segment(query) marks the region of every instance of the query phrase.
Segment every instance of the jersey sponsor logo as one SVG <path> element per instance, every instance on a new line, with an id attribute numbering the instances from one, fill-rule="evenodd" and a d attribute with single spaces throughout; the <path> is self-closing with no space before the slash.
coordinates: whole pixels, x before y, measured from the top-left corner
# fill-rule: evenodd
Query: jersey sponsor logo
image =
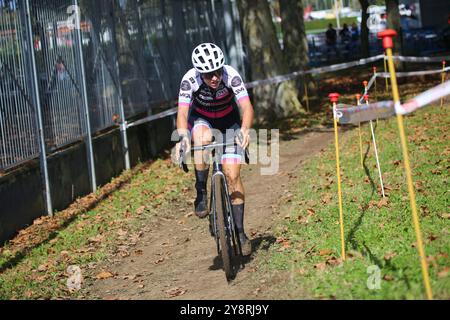
<path id="1" fill-rule="evenodd" d="M 195 84 L 195 79 L 192 77 L 189 79 L 192 84 Z"/>
<path id="2" fill-rule="evenodd" d="M 191 95 L 186 93 L 180 93 L 179 97 L 182 98 L 191 99 Z"/>
<path id="3" fill-rule="evenodd" d="M 213 99 L 213 97 L 211 96 L 207 96 L 200 94 L 199 93 L 198 97 L 203 100 L 205 100 L 212 101 Z"/>
<path id="4" fill-rule="evenodd" d="M 221 99 L 225 97 L 229 94 L 229 90 L 228 92 L 227 88 L 223 88 L 223 89 L 217 91 L 216 95 L 216 99 Z"/>
<path id="5" fill-rule="evenodd" d="M 242 93 L 246 90 L 245 88 L 241 88 L 237 90 L 235 94 L 236 95 L 238 95 Z"/>
<path id="6" fill-rule="evenodd" d="M 191 83 L 190 85 L 189 81 L 185 80 L 181 83 L 181 90 L 184 91 L 190 91 L 191 89 Z"/>
<path id="7" fill-rule="evenodd" d="M 240 87 L 238 86 L 242 85 L 242 80 L 239 76 L 235 76 L 232 80 L 231 83 L 232 87 Z"/>

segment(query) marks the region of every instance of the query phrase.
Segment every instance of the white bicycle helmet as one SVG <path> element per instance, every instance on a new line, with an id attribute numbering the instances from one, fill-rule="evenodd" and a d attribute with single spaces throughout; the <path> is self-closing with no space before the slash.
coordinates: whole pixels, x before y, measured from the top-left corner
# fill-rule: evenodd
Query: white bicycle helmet
<path id="1" fill-rule="evenodd" d="M 198 72 L 203 73 L 207 73 L 212 72 L 218 70 L 224 66 L 224 55 L 222 51 L 219 47 L 212 43 L 202 43 L 193 50 L 192 57 L 192 62 L 194 67 Z"/>

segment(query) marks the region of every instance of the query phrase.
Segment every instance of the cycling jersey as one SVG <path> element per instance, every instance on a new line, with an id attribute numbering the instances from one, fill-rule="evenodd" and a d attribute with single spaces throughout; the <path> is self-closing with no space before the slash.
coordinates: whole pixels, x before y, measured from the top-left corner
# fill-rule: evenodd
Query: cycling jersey
<path id="1" fill-rule="evenodd" d="M 223 135 L 223 142 L 230 142 L 230 138 L 234 140 L 234 137 L 226 136 L 226 129 L 238 130 L 240 127 L 240 114 L 236 104 L 249 98 L 248 92 L 242 79 L 238 72 L 231 66 L 224 65 L 222 79 L 217 89 L 210 88 L 203 80 L 200 73 L 193 68 L 186 73 L 181 82 L 179 97 L 179 108 L 189 108 L 188 127 L 191 132 L 195 131 L 197 127 L 203 126 L 220 130 Z M 222 163 L 241 163 L 243 158 L 244 150 L 239 146 L 224 148 L 222 159 Z"/>
<path id="2" fill-rule="evenodd" d="M 186 73 L 181 82 L 179 97 L 179 107 L 189 107 L 205 117 L 214 119 L 224 117 L 232 113 L 233 109 L 237 107 L 236 101 L 241 101 L 249 98 L 248 92 L 242 79 L 238 72 L 232 66 L 224 65 L 222 80 L 217 89 L 212 89 L 203 81 L 200 73 L 193 68 Z"/>

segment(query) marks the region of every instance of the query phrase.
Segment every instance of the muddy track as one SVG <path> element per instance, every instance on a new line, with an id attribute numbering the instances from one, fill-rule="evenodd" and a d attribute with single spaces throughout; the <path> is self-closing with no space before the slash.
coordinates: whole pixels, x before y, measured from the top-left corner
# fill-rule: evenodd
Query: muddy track
<path id="1" fill-rule="evenodd" d="M 255 271 L 255 261 L 258 257 L 258 252 L 267 248 L 263 247 L 274 243 L 273 228 L 278 220 L 282 218 L 279 212 L 279 207 L 282 202 L 290 197 L 297 181 L 298 170 L 305 160 L 315 155 L 332 141 L 333 135 L 329 129 L 319 129 L 289 137 L 280 143 L 280 165 L 278 173 L 274 176 L 261 176 L 259 166 L 248 166 L 244 169 L 243 178 L 246 194 L 246 209 L 245 224 L 247 233 L 252 239 L 253 252 L 252 256 L 242 261 L 244 266 L 231 283 L 227 283 L 221 264 L 216 252 L 215 242 L 208 232 L 208 220 L 201 220 L 188 214 L 192 213 L 194 193 L 190 192 L 188 199 L 180 199 L 182 208 L 174 206 L 172 211 L 161 212 L 150 218 L 143 230 L 142 235 L 130 256 L 98 267 L 98 271 L 105 268 L 116 276 L 93 282 L 85 289 L 85 298 L 114 299 L 179 299 L 194 300 L 201 299 L 216 300 L 257 299 L 257 284 L 252 278 Z M 270 297 L 270 293 L 264 296 Z"/>

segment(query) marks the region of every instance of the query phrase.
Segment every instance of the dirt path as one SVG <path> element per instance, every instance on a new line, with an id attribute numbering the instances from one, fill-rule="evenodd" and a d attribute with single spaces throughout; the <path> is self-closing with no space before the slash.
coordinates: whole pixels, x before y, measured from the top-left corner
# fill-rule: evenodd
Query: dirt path
<path id="1" fill-rule="evenodd" d="M 246 217 L 245 224 L 248 235 L 252 237 L 253 255 L 245 261 L 245 266 L 238 274 L 235 280 L 228 284 L 222 271 L 220 261 L 217 257 L 215 243 L 209 233 L 207 220 L 200 220 L 194 216 L 188 216 L 193 209 L 192 202 L 185 199 L 189 204 L 151 218 L 144 230 L 142 236 L 130 256 L 119 260 L 111 260 L 110 264 L 101 266 L 96 272 L 107 270 L 115 275 L 115 277 L 96 281 L 86 289 L 86 298 L 114 299 L 185 299 L 189 300 L 206 299 L 253 299 L 258 298 L 255 292 L 257 285 L 252 279 L 252 274 L 255 270 L 255 261 L 262 244 L 272 243 L 276 240 L 272 235 L 272 229 L 276 221 L 282 218 L 277 211 L 281 203 L 289 198 L 297 180 L 296 174 L 303 161 L 316 154 L 332 141 L 332 131 L 325 129 L 313 132 L 305 133 L 280 142 L 280 164 L 279 173 L 274 176 L 261 176 L 258 165 L 247 167 L 244 171 L 243 178 L 246 191 Z M 190 196 L 194 197 L 193 191 Z"/>

